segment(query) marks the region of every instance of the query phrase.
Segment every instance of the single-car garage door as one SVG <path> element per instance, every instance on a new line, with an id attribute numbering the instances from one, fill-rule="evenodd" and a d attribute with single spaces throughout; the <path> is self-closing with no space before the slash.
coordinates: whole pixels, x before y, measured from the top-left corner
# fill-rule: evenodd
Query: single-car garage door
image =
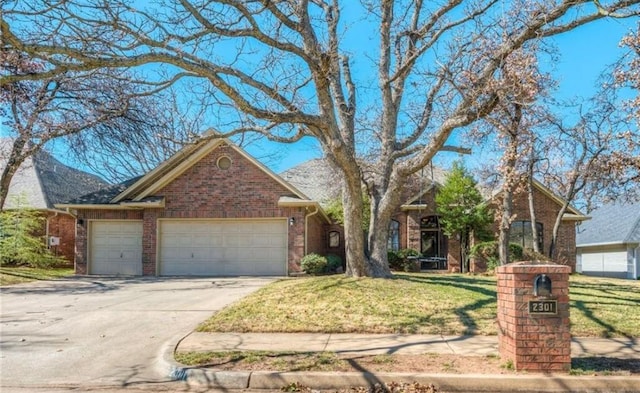
<path id="1" fill-rule="evenodd" d="M 234 276 L 239 275 L 286 275 L 287 267 L 287 231 L 286 218 L 277 220 L 161 220 L 159 224 L 160 232 L 160 275 Z"/>
<path id="2" fill-rule="evenodd" d="M 608 252 L 582 252 L 581 259 L 582 273 L 588 275 L 593 275 L 609 277 L 613 277 L 626 278 L 627 274 L 627 251 L 610 251 Z"/>
<path id="3" fill-rule="evenodd" d="M 143 226 L 141 221 L 91 221 L 89 232 L 91 237 L 90 248 L 89 274 L 126 275 L 142 275 L 142 236 Z"/>

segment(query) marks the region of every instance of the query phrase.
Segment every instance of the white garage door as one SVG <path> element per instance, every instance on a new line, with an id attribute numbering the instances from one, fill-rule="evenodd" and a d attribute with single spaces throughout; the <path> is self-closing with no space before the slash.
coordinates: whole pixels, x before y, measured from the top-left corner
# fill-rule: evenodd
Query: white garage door
<path id="1" fill-rule="evenodd" d="M 91 238 L 90 249 L 89 274 L 95 274 L 124 275 L 142 275 L 142 238 L 143 226 L 141 221 L 91 221 L 89 230 Z"/>
<path id="2" fill-rule="evenodd" d="M 609 276 L 614 276 L 626 275 L 627 269 L 627 251 L 619 251 L 617 252 L 600 252 L 582 253 L 582 272 L 586 274 L 593 274 Z"/>
<path id="3" fill-rule="evenodd" d="M 177 275 L 224 276 L 247 275 L 257 276 L 266 275 L 286 275 L 287 257 L 287 231 L 286 220 L 275 220 L 246 221 L 230 220 L 160 220 L 160 275 Z"/>

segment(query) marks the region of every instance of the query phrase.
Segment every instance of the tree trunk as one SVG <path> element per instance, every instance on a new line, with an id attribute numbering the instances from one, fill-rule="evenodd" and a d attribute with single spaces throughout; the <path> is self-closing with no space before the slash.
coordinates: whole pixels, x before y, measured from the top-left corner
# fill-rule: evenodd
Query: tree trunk
<path id="1" fill-rule="evenodd" d="M 533 243 L 533 250 L 538 253 L 542 252 L 541 251 L 539 245 L 539 235 L 536 224 L 537 220 L 534 202 L 534 195 L 532 171 L 531 169 L 529 173 L 528 184 L 528 199 L 530 215 Z"/>
<path id="2" fill-rule="evenodd" d="M 345 178 L 343 185 L 343 197 L 344 219 L 346 270 L 347 275 L 355 277 L 363 277 L 368 276 L 367 262 L 365 258 L 365 252 L 363 231 L 362 227 L 363 219 L 362 213 L 363 205 L 363 201 L 362 192 L 359 178 L 356 182 L 351 179 Z"/>
<path id="3" fill-rule="evenodd" d="M 460 247 L 461 269 L 461 273 L 468 273 L 467 259 L 468 251 L 467 253 L 469 241 L 469 231 L 464 230 L 460 235 Z"/>
<path id="4" fill-rule="evenodd" d="M 370 277 L 388 278 L 392 276 L 388 262 L 388 245 L 389 227 L 391 216 L 388 211 L 381 211 L 379 197 L 377 196 L 370 196 L 372 209 L 368 235 L 369 259 Z"/>
<path id="5" fill-rule="evenodd" d="M 568 203 L 564 203 L 556 217 L 552 233 L 552 237 L 550 243 L 549 251 L 548 256 L 553 260 L 558 258 L 556 249 L 558 233 L 562 218 L 568 207 Z"/>

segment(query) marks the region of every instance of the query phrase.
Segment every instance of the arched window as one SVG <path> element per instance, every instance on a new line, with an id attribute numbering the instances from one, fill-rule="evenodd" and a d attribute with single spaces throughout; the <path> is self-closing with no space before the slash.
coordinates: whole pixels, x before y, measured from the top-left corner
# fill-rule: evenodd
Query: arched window
<path id="1" fill-rule="evenodd" d="M 531 223 L 531 221 L 522 220 L 512 222 L 510 229 L 509 241 L 512 243 L 518 244 L 524 248 L 529 249 L 533 249 L 533 233 Z M 543 223 L 536 222 L 536 227 L 538 234 L 538 246 L 541 251 L 543 248 Z"/>
<path id="2" fill-rule="evenodd" d="M 336 248 L 340 246 L 340 233 L 337 231 L 330 231 L 328 235 L 328 240 L 330 249 L 331 248 Z"/>
<path id="3" fill-rule="evenodd" d="M 396 251 L 400 249 L 400 223 L 395 220 L 391 220 L 389 226 L 389 230 L 388 249 Z"/>

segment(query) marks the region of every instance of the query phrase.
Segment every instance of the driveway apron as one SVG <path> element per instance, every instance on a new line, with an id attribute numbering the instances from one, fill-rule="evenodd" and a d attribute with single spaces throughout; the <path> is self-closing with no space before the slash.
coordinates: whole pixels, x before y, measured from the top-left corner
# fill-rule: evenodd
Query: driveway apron
<path id="1" fill-rule="evenodd" d="M 12 386 L 72 384 L 126 385 L 137 383 L 167 381 L 167 376 L 162 374 L 159 359 L 168 346 L 174 345 L 204 320 L 217 311 L 271 282 L 271 278 L 133 278 L 129 279 L 82 277 L 57 281 L 37 282 L 17 286 L 0 288 L 0 386 Z"/>

